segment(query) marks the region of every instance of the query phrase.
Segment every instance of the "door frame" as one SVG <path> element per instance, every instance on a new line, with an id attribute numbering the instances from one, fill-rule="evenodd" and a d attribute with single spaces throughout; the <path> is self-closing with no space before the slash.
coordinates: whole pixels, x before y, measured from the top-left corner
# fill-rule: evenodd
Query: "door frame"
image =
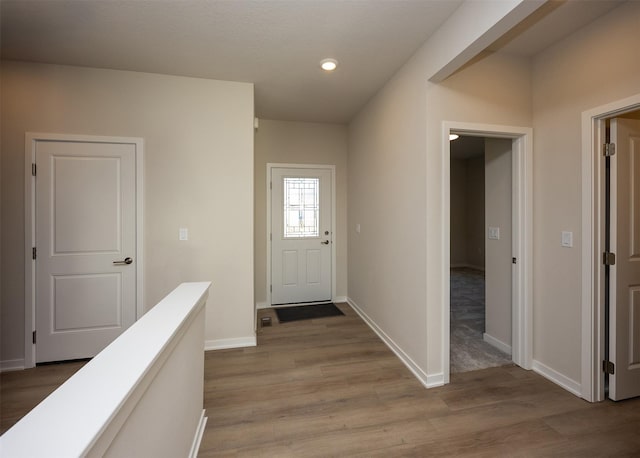
<path id="1" fill-rule="evenodd" d="M 518 260 L 512 275 L 512 361 L 525 369 L 531 369 L 533 361 L 532 354 L 533 345 L 532 286 L 533 258 L 532 241 L 532 216 L 533 212 L 532 199 L 533 184 L 532 175 L 533 166 L 532 157 L 532 129 L 527 127 L 508 126 L 450 121 L 444 121 L 442 131 L 442 182 L 441 269 L 442 337 L 442 354 L 444 383 L 449 383 L 450 379 L 450 148 L 449 133 L 479 137 L 504 138 L 512 139 L 512 254 Z"/>
<path id="2" fill-rule="evenodd" d="M 336 243 L 337 239 L 336 228 L 336 198 L 335 165 L 309 164 L 269 163 L 267 163 L 266 172 L 266 190 L 267 206 L 266 233 L 267 253 L 266 260 L 267 264 L 266 269 L 266 300 L 267 308 L 273 307 L 271 301 L 271 260 L 272 256 L 271 231 L 272 210 L 271 205 L 272 192 L 271 181 L 271 173 L 273 168 L 282 168 L 305 169 L 311 170 L 316 169 L 326 169 L 330 170 L 331 178 L 331 216 L 332 220 L 331 229 L 332 233 L 331 254 L 331 297 L 332 301 L 336 301 Z"/>
<path id="3" fill-rule="evenodd" d="M 32 174 L 32 166 L 36 161 L 36 145 L 38 141 L 134 144 L 135 150 L 136 228 L 136 251 L 135 255 L 136 281 L 136 321 L 144 314 L 144 308 L 143 217 L 144 213 L 143 208 L 143 187 L 144 142 L 142 138 L 67 134 L 25 132 L 25 250 L 24 254 L 25 264 L 25 311 L 24 368 L 35 367 L 35 354 L 36 346 L 32 340 L 32 333 L 35 329 L 36 301 L 35 295 L 36 275 L 35 262 L 32 258 L 32 249 L 35 245 L 35 197 L 35 178 Z"/>
<path id="4" fill-rule="evenodd" d="M 604 196 L 604 179 L 605 167 L 600 145 L 604 143 L 605 120 L 640 109 L 640 93 L 632 96 L 590 109 L 582 112 L 582 155 L 581 160 L 582 182 L 582 299 L 582 322 L 581 397 L 591 402 L 604 401 L 604 373 L 601 368 L 604 357 L 605 339 L 604 318 L 604 267 L 602 263 L 602 254 L 604 250 L 604 229 L 605 219 Z"/>

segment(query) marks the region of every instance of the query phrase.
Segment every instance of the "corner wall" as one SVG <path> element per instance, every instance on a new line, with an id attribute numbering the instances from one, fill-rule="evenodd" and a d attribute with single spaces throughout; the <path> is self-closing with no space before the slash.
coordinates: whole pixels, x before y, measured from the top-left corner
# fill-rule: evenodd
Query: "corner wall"
<path id="1" fill-rule="evenodd" d="M 259 128 L 255 133 L 254 190 L 254 219 L 255 273 L 254 278 L 255 300 L 259 306 L 267 306 L 267 249 L 267 198 L 266 163 L 312 164 L 336 165 L 336 233 L 333 239 L 336 246 L 336 296 L 343 299 L 347 294 L 347 126 L 338 124 L 277 121 L 260 119 Z"/>
<path id="2" fill-rule="evenodd" d="M 145 143 L 144 236 L 145 308 L 151 307 L 181 282 L 211 280 L 212 284 L 207 306 L 205 339 L 213 346 L 240 339 L 245 345 L 255 341 L 253 307 L 253 84 L 111 70 L 2 61 L 1 147 L 2 151 L 2 320 L 0 361 L 23 359 L 24 348 L 24 153 L 25 131 L 113 136 L 142 137 Z M 189 242 L 178 241 L 178 227 L 189 228 Z"/>
<path id="3" fill-rule="evenodd" d="M 442 248 L 442 122 L 450 121 L 523 126 L 531 126 L 530 67 L 526 59 L 493 54 L 482 56 L 440 84 L 429 83 L 425 78 L 433 64 L 429 57 L 435 52 L 427 42 L 414 56 L 361 111 L 349 126 L 348 180 L 349 260 L 349 297 L 401 350 L 418 368 L 424 384 L 431 386 L 444 383 L 448 361 L 443 361 L 444 339 L 449 330 L 443 328 Z M 355 224 L 361 224 L 361 233 L 356 233 Z"/>
<path id="4" fill-rule="evenodd" d="M 640 2 L 631 0 L 539 54 L 533 59 L 534 167 L 534 287 L 534 359 L 548 376 L 579 392 L 581 377 L 581 347 L 591 343 L 581 341 L 581 266 L 586 260 L 581 259 L 581 116 L 583 111 L 640 93 Z M 561 230 L 574 232 L 573 248 L 561 248 Z"/>

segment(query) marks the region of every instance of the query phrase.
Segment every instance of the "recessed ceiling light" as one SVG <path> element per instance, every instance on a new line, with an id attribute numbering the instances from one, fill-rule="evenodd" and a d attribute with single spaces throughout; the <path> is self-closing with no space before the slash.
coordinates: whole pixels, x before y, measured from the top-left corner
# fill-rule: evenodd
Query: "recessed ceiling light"
<path id="1" fill-rule="evenodd" d="M 332 71 L 336 69 L 338 64 L 337 60 L 330 58 L 326 58 L 328 59 L 323 59 L 320 63 L 321 68 L 326 71 Z"/>
<path id="2" fill-rule="evenodd" d="M 451 141 L 455 140 L 459 138 L 459 135 L 455 134 L 449 134 L 449 140 Z"/>

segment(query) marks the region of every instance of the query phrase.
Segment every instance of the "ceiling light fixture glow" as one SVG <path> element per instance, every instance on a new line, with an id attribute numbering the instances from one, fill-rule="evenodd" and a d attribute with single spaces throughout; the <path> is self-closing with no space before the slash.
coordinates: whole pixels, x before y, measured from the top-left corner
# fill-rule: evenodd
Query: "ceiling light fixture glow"
<path id="1" fill-rule="evenodd" d="M 459 135 L 455 134 L 449 134 L 449 140 L 451 141 L 455 140 L 459 138 Z"/>
<path id="2" fill-rule="evenodd" d="M 337 60 L 330 58 L 326 58 L 328 59 L 323 59 L 320 63 L 321 68 L 326 71 L 330 72 L 336 69 L 338 64 Z"/>

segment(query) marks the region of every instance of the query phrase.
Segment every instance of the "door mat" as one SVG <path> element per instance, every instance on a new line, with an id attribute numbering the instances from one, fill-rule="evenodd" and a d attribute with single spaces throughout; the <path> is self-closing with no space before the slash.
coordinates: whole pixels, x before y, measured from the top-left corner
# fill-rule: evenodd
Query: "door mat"
<path id="1" fill-rule="evenodd" d="M 330 302 L 325 304 L 309 305 L 288 307 L 278 308 L 274 308 L 280 323 L 328 317 L 335 316 L 340 316 L 345 314 L 334 304 Z"/>

